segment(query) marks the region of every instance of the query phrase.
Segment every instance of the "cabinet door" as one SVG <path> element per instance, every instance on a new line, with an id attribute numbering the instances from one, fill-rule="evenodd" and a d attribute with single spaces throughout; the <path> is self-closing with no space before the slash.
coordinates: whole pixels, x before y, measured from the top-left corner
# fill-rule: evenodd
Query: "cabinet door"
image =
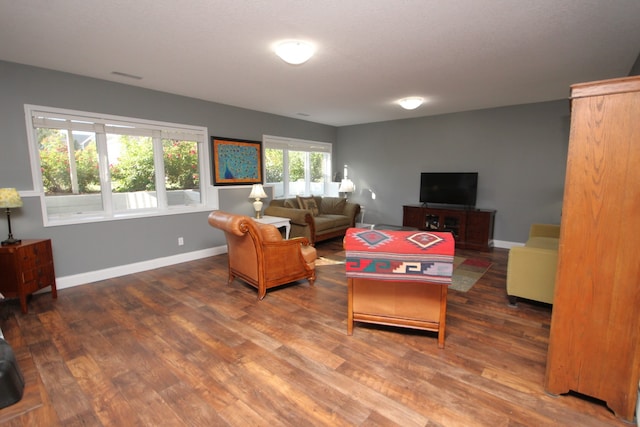
<path id="1" fill-rule="evenodd" d="M 442 231 L 442 227 L 441 225 L 443 220 L 441 216 L 439 214 L 427 213 L 424 216 L 424 220 L 426 227 L 427 230 L 436 231 Z"/>
<path id="2" fill-rule="evenodd" d="M 456 242 L 461 243 L 465 242 L 465 236 L 466 224 L 465 215 L 459 212 L 451 211 L 441 215 L 441 219 L 440 230 L 446 232 L 451 232 L 454 237 Z"/>
<path id="3" fill-rule="evenodd" d="M 17 295 L 19 280 L 21 276 L 20 268 L 17 262 L 16 251 L 14 248 L 2 248 L 0 255 L 0 290 L 4 295 L 6 297 L 10 297 Z"/>
<path id="4" fill-rule="evenodd" d="M 403 206 L 403 226 L 416 228 L 421 229 L 425 229 L 425 216 L 424 209 L 418 206 Z"/>

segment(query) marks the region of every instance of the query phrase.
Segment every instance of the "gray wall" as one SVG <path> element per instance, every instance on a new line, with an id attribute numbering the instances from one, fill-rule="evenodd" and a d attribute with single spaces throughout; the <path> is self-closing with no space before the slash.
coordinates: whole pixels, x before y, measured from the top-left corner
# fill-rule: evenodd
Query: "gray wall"
<path id="1" fill-rule="evenodd" d="M 630 71 L 629 76 L 633 76 L 640 75 L 640 55 L 639 55 L 636 60 Z"/>
<path id="2" fill-rule="evenodd" d="M 356 185 L 356 193 L 349 198 L 365 206 L 365 223 L 402 224 L 402 205 L 419 203 L 420 172 L 479 172 L 479 182 L 477 208 L 497 209 L 494 239 L 508 242 L 525 242 L 531 222 L 560 223 L 560 218 L 570 121 L 569 100 L 558 101 L 410 119 L 343 127 L 338 129 L 337 158 L 348 166 L 349 176 Z M 373 191 L 376 195 L 375 201 L 371 196 Z"/>
<path id="3" fill-rule="evenodd" d="M 350 198 L 365 205 L 365 222 L 399 224 L 402 220 L 402 205 L 418 203 L 420 171 L 476 171 L 480 172 L 478 207 L 497 209 L 495 240 L 509 242 L 524 242 L 530 223 L 537 221 L 559 223 L 569 128 L 569 104 L 567 100 L 337 128 L 80 76 L 0 61 L 0 187 L 14 187 L 26 191 L 32 189 L 23 104 L 33 104 L 205 126 L 211 135 L 260 140 L 266 134 L 334 143 L 334 171 L 342 172 L 342 164 L 349 164 L 349 176 L 357 184 L 357 191 Z M 15 210 L 12 216 L 13 233 L 19 238 L 52 238 L 57 276 L 67 276 L 224 245 L 222 234 L 207 225 L 206 212 L 190 214 L 43 228 L 38 198 L 28 197 L 22 209 Z M 220 209 L 252 215 L 247 188 L 220 189 Z M 1 217 L 0 235 L 6 235 L 6 221 Z M 185 246 L 177 247 L 177 236 L 184 236 Z M 372 201 L 370 189 L 378 196 Z"/>
<path id="4" fill-rule="evenodd" d="M 252 140 L 261 140 L 264 134 L 330 142 L 336 141 L 336 128 L 328 126 L 204 101 L 65 73 L 0 61 L 0 187 L 13 187 L 25 191 L 33 189 L 29 159 L 23 104 L 32 104 L 203 126 L 207 127 L 210 135 L 233 137 Z M 43 228 L 39 197 L 26 197 L 23 208 L 12 211 L 12 231 L 16 238 L 51 238 L 53 243 L 56 275 L 60 277 L 161 258 L 224 245 L 223 234 L 207 225 L 207 212 Z M 253 211 L 248 196 L 250 187 L 223 190 L 219 207 L 230 210 L 240 208 L 243 199 L 249 214 Z M 0 236 L 6 236 L 7 226 L 3 214 L 0 218 Z M 184 236 L 185 246 L 177 246 L 177 236 Z"/>

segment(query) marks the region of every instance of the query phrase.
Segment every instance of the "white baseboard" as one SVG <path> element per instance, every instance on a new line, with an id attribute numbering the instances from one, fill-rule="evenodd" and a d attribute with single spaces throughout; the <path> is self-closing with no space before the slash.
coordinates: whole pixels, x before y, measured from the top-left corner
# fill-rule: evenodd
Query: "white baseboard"
<path id="1" fill-rule="evenodd" d="M 227 253 L 227 245 L 222 246 L 161 258 L 104 269 L 66 276 L 56 278 L 56 285 L 57 289 L 62 289 L 127 275 L 171 265 L 195 260 L 217 255 Z"/>

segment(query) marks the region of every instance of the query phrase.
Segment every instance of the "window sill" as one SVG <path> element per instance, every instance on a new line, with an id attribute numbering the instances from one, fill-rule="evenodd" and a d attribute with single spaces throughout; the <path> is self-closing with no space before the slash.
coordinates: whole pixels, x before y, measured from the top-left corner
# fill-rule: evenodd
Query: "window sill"
<path id="1" fill-rule="evenodd" d="M 202 212 L 209 212 L 214 208 L 202 205 L 195 205 L 193 206 L 186 206 L 174 207 L 164 210 L 142 210 L 134 212 L 118 212 L 111 216 L 99 214 L 89 214 L 61 215 L 44 219 L 44 227 L 51 227 L 102 222 L 123 220 L 147 218 L 152 217 L 187 214 Z"/>

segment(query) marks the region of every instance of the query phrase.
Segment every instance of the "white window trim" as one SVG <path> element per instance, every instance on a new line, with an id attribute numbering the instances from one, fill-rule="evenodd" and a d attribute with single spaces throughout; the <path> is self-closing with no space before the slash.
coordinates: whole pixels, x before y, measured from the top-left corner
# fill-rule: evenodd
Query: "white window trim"
<path id="1" fill-rule="evenodd" d="M 32 177 L 33 190 L 20 193 L 27 197 L 39 197 L 44 227 L 109 221 L 136 218 L 161 216 L 209 211 L 218 208 L 218 195 L 216 189 L 211 183 L 209 136 L 207 127 L 181 124 L 82 111 L 73 110 L 44 106 L 25 104 L 25 119 Z M 200 203 L 195 205 L 169 206 L 165 208 L 141 209 L 123 212 L 110 212 L 111 210 L 99 213 L 76 214 L 52 218 L 48 217 L 40 165 L 40 161 L 34 129 L 38 125 L 33 123 L 33 114 L 39 111 L 60 116 L 77 118 L 86 117 L 92 120 L 102 120 L 117 124 L 125 127 L 129 124 L 143 125 L 147 128 L 162 131 L 164 136 L 186 139 L 193 139 L 193 135 L 197 135 L 202 148 L 199 152 L 199 158 L 201 178 L 200 185 Z M 172 129 L 168 134 L 164 133 L 168 129 Z M 109 132 L 115 130 L 110 127 Z"/>
<path id="2" fill-rule="evenodd" d="M 333 148 L 333 143 L 284 137 L 269 135 L 263 135 L 263 147 L 265 148 L 280 149 L 298 151 L 313 152 L 328 153 L 333 160 L 332 150 Z M 328 165 L 328 176 L 325 176 L 325 195 L 327 195 L 329 187 L 331 183 L 332 169 L 332 165 Z M 287 174 L 283 178 L 283 184 L 286 191 L 289 187 L 289 178 Z M 285 150 L 285 164 L 288 162 L 286 158 L 288 154 Z M 266 176 L 266 164 L 264 167 L 263 175 Z"/>

